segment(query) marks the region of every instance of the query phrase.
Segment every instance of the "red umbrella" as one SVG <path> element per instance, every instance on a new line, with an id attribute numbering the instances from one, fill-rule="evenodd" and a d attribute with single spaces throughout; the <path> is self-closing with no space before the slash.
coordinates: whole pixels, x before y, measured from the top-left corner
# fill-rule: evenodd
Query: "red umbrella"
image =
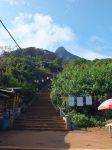
<path id="1" fill-rule="evenodd" d="M 98 110 L 103 110 L 108 109 L 112 110 L 112 99 L 109 99 L 107 100 L 102 103 L 101 104 L 98 108 Z"/>

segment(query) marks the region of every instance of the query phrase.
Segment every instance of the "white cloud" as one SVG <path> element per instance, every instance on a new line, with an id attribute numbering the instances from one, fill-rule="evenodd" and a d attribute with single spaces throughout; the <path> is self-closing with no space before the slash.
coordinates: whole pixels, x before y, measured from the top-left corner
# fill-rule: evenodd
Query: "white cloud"
<path id="1" fill-rule="evenodd" d="M 94 48 L 98 51 L 100 51 L 105 48 L 106 43 L 105 40 L 104 40 L 98 36 L 94 35 L 96 36 L 92 36 L 89 40 L 90 44 L 91 42 L 93 46 L 94 44 Z"/>
<path id="2" fill-rule="evenodd" d="M 98 53 L 88 49 L 83 49 L 80 53 L 79 51 L 79 55 L 87 59 L 92 60 L 97 58 L 101 58 L 99 59 L 103 58 L 107 58 L 109 56 L 102 55 Z"/>
<path id="3" fill-rule="evenodd" d="M 94 35 L 95 36 L 91 36 L 88 42 L 93 46 L 96 51 L 103 51 L 108 50 L 112 50 L 112 46 L 111 43 L 108 42 L 102 38 L 98 36 Z"/>
<path id="4" fill-rule="evenodd" d="M 36 47 L 48 49 L 53 47 L 59 43 L 68 42 L 72 41 L 76 39 L 76 37 L 71 28 L 70 28 L 66 26 L 61 26 L 55 23 L 50 16 L 41 14 L 39 13 L 33 14 L 35 15 L 30 14 L 26 14 L 20 13 L 19 16 L 15 17 L 13 21 L 11 21 L 12 25 L 12 27 L 13 28 L 9 29 L 12 34 L 19 43 L 20 43 L 21 47 L 35 46 Z M 6 37 L 7 40 L 6 34 L 5 32 L 4 38 Z"/>
<path id="5" fill-rule="evenodd" d="M 20 3 L 25 4 L 26 2 L 26 0 L 4 0 L 11 5 L 16 5 Z"/>
<path id="6" fill-rule="evenodd" d="M 98 36 L 95 35 L 91 37 L 90 40 L 91 42 L 96 43 L 101 43 L 101 44 L 106 42 L 101 38 Z"/>
<path id="7" fill-rule="evenodd" d="M 73 32 L 71 28 L 67 26 L 62 26 L 58 24 L 57 25 L 49 15 L 45 15 L 40 13 L 32 14 L 27 14 L 20 13 L 19 15 L 14 18 L 11 22 L 12 26 L 9 30 L 21 47 L 36 47 L 50 50 L 54 51 L 59 46 L 65 46 L 65 48 L 74 54 L 91 60 L 97 58 L 104 58 L 107 56 L 102 55 L 98 52 L 96 52 L 90 49 L 84 48 L 78 44 L 77 43 L 78 39 L 77 35 Z M 4 29 L 1 26 L 0 31 L 0 46 L 7 45 L 15 45 L 14 43 Z M 95 40 L 97 40 L 97 38 L 93 38 L 93 42 Z"/>
<path id="8" fill-rule="evenodd" d="M 93 60 L 97 58 L 102 59 L 100 58 L 105 58 L 110 57 L 105 55 L 104 55 L 94 51 L 90 49 L 84 48 L 79 45 L 75 44 L 77 45 L 72 45 L 69 47 L 67 47 L 68 50 L 72 49 L 71 53 L 72 53 L 83 58 L 85 58 L 89 60 Z"/>

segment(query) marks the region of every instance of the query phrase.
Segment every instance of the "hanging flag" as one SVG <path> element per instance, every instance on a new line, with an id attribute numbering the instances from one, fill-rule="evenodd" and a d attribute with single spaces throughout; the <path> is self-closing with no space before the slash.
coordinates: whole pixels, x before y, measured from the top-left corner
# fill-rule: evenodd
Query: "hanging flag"
<path id="1" fill-rule="evenodd" d="M 74 101 L 74 97 L 73 96 L 69 96 L 68 98 L 68 102 L 69 106 L 73 107 L 75 105 Z"/>
<path id="2" fill-rule="evenodd" d="M 83 97 L 77 97 L 77 106 L 83 106 L 84 105 L 83 102 Z"/>
<path id="3" fill-rule="evenodd" d="M 92 96 L 86 96 L 86 105 L 92 105 Z"/>
<path id="4" fill-rule="evenodd" d="M 63 101 L 65 101 L 66 102 L 68 97 L 67 96 L 63 96 Z"/>

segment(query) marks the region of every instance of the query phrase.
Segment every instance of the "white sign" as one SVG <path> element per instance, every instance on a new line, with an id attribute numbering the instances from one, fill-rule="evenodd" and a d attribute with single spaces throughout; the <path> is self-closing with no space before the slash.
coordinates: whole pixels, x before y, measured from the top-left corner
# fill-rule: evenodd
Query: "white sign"
<path id="1" fill-rule="evenodd" d="M 75 105 L 74 101 L 74 97 L 73 96 L 69 96 L 68 99 L 69 106 L 74 106 Z"/>
<path id="2" fill-rule="evenodd" d="M 86 105 L 92 105 L 92 96 L 86 96 Z"/>
<path id="3" fill-rule="evenodd" d="M 77 97 L 77 106 L 83 106 L 83 97 Z"/>

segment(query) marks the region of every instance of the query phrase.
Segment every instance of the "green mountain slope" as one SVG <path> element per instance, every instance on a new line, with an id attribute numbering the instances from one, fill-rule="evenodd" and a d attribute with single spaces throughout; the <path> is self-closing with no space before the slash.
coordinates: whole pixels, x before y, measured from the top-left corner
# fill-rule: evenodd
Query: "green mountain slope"
<path id="1" fill-rule="evenodd" d="M 20 86 L 24 88 L 28 88 L 34 89 L 40 87 L 47 82 L 48 77 L 52 76 L 53 73 L 57 73 L 61 68 L 62 61 L 52 52 L 50 52 L 46 50 L 41 49 L 37 49 L 33 47 L 32 47 L 21 50 L 19 49 L 15 51 L 9 52 L 4 52 L 0 57 L 0 87 L 9 87 Z"/>

